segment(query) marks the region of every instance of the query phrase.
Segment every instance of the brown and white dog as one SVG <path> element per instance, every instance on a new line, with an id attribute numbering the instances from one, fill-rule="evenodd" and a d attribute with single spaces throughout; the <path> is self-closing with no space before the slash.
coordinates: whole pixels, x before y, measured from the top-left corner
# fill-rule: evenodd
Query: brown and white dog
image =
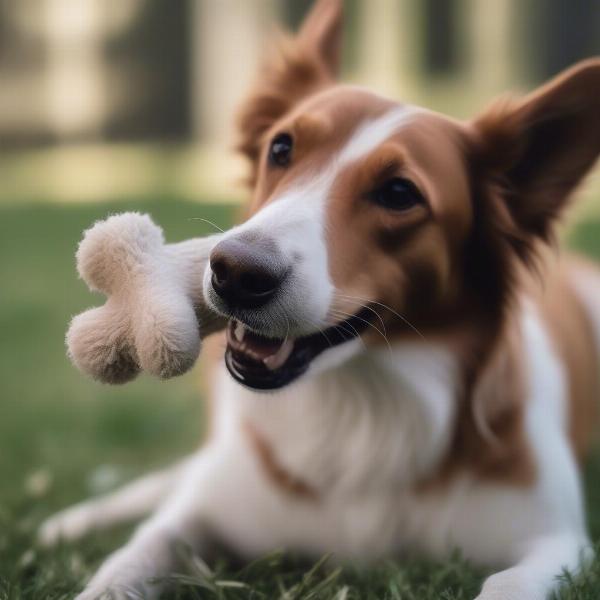
<path id="1" fill-rule="evenodd" d="M 215 538 L 247 558 L 282 547 L 317 555 L 333 551 L 338 557 L 371 561 L 410 550 L 441 558 L 456 548 L 475 563 L 505 569 L 486 579 L 479 600 L 544 599 L 554 590 L 563 568 L 576 570 L 588 547 L 578 462 L 588 448 L 598 391 L 598 354 L 600 339 L 600 274 L 584 262 L 544 250 L 558 215 L 600 152 L 600 59 L 583 62 L 524 99 L 499 103 L 468 123 L 333 82 L 338 68 L 342 8 L 339 0 L 319 0 L 298 33 L 266 65 L 241 117 L 242 150 L 251 160 L 253 195 L 248 221 L 226 233 L 213 251 L 204 284 L 206 301 L 230 320 L 225 358 L 214 370 L 211 435 L 202 450 L 173 469 L 147 477 L 110 496 L 69 509 L 46 524 L 42 535 L 76 537 L 89 530 L 157 510 L 128 543 L 107 560 L 79 598 L 89 600 L 109 589 L 125 597 L 133 590 L 154 598 L 160 588 L 152 582 L 176 568 L 173 543 L 179 539 L 204 556 Z"/>

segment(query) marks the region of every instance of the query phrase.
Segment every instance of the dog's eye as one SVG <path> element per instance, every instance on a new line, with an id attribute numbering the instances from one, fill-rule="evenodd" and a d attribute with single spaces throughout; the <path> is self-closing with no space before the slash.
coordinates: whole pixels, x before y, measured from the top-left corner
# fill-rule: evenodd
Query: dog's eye
<path id="1" fill-rule="evenodd" d="M 402 178 L 394 178 L 387 181 L 372 194 L 372 198 L 375 203 L 380 206 L 387 209 L 397 211 L 405 211 L 410 209 L 417 205 L 422 205 L 424 201 L 421 194 L 415 185 L 409 180 Z"/>
<path id="2" fill-rule="evenodd" d="M 272 140 L 269 152 L 269 161 L 273 166 L 284 167 L 290 163 L 293 145 L 292 137 L 286 133 L 280 133 Z"/>

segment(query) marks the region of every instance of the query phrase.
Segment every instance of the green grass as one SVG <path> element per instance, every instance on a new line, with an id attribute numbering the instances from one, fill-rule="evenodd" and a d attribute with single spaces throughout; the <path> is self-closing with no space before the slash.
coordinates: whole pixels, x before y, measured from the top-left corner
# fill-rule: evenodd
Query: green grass
<path id="1" fill-rule="evenodd" d="M 33 539 L 35 528 L 44 517 L 95 492 L 116 485 L 194 449 L 203 426 L 197 371 L 162 384 L 144 377 L 124 387 L 99 386 L 80 375 L 66 360 L 63 338 L 70 316 L 102 299 L 92 297 L 75 275 L 73 253 L 83 229 L 108 213 L 133 208 L 151 213 L 172 241 L 210 232 L 210 226 L 192 217 L 207 218 L 222 226 L 230 222 L 232 208 L 189 204 L 171 199 L 127 205 L 54 206 L 45 204 L 0 208 L 0 495 L 0 600 L 46 600 L 71 598 L 104 557 L 127 538 L 131 528 L 97 534 L 77 544 L 46 552 L 36 548 Z M 168 597 L 231 599 L 378 599 L 469 599 L 475 596 L 484 573 L 473 569 L 456 556 L 440 565 L 422 561 L 389 562 L 365 571 L 350 567 L 338 570 L 326 561 L 312 566 L 276 553 L 241 569 L 220 563 L 210 572 L 196 561 L 191 561 L 186 577 L 178 578 L 180 592 Z M 595 541 L 600 539 L 600 451 L 588 463 L 586 482 L 590 526 Z M 600 594 L 600 562 L 596 562 L 588 575 L 565 590 L 561 598 L 591 600 Z M 600 258 L 600 222 L 588 221 L 571 235 L 571 244 Z"/>

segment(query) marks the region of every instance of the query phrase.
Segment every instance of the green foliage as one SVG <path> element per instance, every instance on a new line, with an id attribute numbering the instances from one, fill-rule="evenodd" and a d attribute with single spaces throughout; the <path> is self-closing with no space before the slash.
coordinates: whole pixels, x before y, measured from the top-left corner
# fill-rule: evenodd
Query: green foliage
<path id="1" fill-rule="evenodd" d="M 170 242 L 211 232 L 211 227 L 199 217 L 225 227 L 232 219 L 231 208 L 187 203 L 168 198 L 131 205 L 51 206 L 4 207 L 0 211 L 0 477 L 0 600 L 70 600 L 104 557 L 127 539 L 130 527 L 94 535 L 80 543 L 44 552 L 33 543 L 35 528 L 44 517 L 101 489 L 118 484 L 194 449 L 203 425 L 197 371 L 164 384 L 144 377 L 124 387 L 107 387 L 88 381 L 72 368 L 65 355 L 63 337 L 70 316 L 102 299 L 91 297 L 84 284 L 76 279 L 73 254 L 83 229 L 109 213 L 129 209 L 149 211 L 164 228 Z M 456 555 L 441 564 L 414 559 L 388 562 L 365 570 L 349 565 L 339 568 L 331 556 L 311 565 L 277 552 L 240 569 L 222 561 L 211 570 L 197 558 L 188 555 L 185 572 L 172 577 L 178 591 L 168 594 L 168 598 L 231 600 L 251 599 L 314 600 L 465 600 L 474 598 L 485 573 L 474 570 Z M 600 452 L 589 461 L 586 482 L 590 524 L 594 539 L 600 539 Z M 586 575 L 574 581 L 567 575 L 563 576 L 569 586 L 560 597 L 566 600 L 590 600 L 597 598 L 600 587 L 600 561 L 596 561 Z M 600 258 L 600 222 L 586 222 L 570 236 L 570 244 Z"/>

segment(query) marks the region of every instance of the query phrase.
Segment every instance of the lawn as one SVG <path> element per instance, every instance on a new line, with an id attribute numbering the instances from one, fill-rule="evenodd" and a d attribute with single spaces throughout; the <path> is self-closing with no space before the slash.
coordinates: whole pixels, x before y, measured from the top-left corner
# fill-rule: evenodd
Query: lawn
<path id="1" fill-rule="evenodd" d="M 232 218 L 232 208 L 186 203 L 169 198 L 158 201 L 113 205 L 58 206 L 43 204 L 0 208 L 0 479 L 0 600 L 46 600 L 71 598 L 105 555 L 125 540 L 131 528 L 97 534 L 79 544 L 45 552 L 36 548 L 33 539 L 36 526 L 47 515 L 86 496 L 104 491 L 194 449 L 203 426 L 197 371 L 163 384 L 144 377 L 124 387 L 109 387 L 93 383 L 79 374 L 65 358 L 63 337 L 69 317 L 97 301 L 75 276 L 73 253 L 82 230 L 97 219 L 113 212 L 132 208 L 150 212 L 164 228 L 169 241 L 210 233 L 210 225 L 193 217 L 202 217 L 224 227 Z M 178 598 L 255 599 L 418 599 L 473 599 L 484 573 L 473 570 L 457 556 L 442 565 L 420 561 L 390 562 L 364 572 L 350 567 L 340 571 L 328 567 L 327 560 L 308 566 L 291 557 L 276 553 L 241 569 L 219 563 L 211 573 L 193 560 L 186 578 L 181 578 Z M 600 451 L 587 465 L 586 489 L 591 530 L 595 540 L 600 540 Z M 586 221 L 569 236 L 570 244 L 600 258 L 600 221 Z M 565 590 L 560 598 L 588 600 L 600 596 L 600 560 L 586 577 Z"/>

